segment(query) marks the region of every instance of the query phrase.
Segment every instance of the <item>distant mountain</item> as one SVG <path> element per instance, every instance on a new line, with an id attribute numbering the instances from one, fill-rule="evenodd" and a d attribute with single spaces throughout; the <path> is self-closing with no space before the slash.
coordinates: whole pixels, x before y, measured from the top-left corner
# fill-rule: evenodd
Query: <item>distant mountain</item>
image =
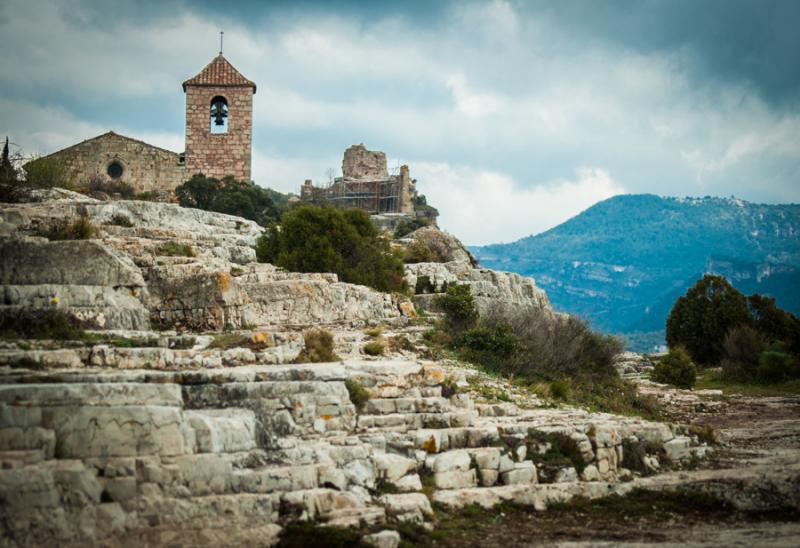
<path id="1" fill-rule="evenodd" d="M 581 315 L 591 320 L 594 327 L 608 332 L 625 333 L 663 331 L 666 317 L 675 299 L 707 271 L 724 275 L 744 294 L 761 293 L 775 297 L 779 306 L 800 314 L 800 205 L 762 205 L 731 198 L 675 198 L 650 195 L 620 195 L 598 203 L 575 217 L 548 231 L 507 244 L 499 244 L 470 248 L 480 262 L 487 267 L 533 276 L 557 309 Z"/>

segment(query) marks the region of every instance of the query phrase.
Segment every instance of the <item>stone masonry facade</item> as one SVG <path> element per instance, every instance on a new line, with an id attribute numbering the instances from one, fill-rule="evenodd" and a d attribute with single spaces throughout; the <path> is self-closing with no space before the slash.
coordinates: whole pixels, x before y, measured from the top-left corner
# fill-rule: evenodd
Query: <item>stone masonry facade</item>
<path id="1" fill-rule="evenodd" d="M 186 179 L 185 167 L 181 155 L 113 132 L 109 132 L 54 153 L 49 156 L 63 162 L 70 174 L 71 179 L 77 184 L 85 183 L 97 176 L 108 178 L 109 167 L 113 162 L 121 166 L 121 174 L 118 180 L 133 186 L 137 192 L 171 191 Z"/>
<path id="2" fill-rule="evenodd" d="M 252 108 L 253 89 L 245 87 L 202 86 L 186 85 L 186 133 L 185 138 L 186 172 L 189 177 L 200 172 L 207 176 L 221 178 L 231 174 L 236 180 L 251 180 Z M 228 133 L 216 134 L 211 133 L 209 111 L 212 99 L 218 96 L 224 97 L 228 104 Z"/>

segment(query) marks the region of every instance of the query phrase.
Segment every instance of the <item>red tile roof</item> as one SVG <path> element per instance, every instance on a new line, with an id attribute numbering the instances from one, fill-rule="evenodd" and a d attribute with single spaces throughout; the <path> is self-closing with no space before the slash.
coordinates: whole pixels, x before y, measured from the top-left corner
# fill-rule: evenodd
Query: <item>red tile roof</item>
<path id="1" fill-rule="evenodd" d="M 192 78 L 183 82 L 183 90 L 186 91 L 187 85 L 206 86 L 252 87 L 255 94 L 256 88 L 256 84 L 247 79 L 233 67 L 227 59 L 220 53 L 199 73 Z"/>

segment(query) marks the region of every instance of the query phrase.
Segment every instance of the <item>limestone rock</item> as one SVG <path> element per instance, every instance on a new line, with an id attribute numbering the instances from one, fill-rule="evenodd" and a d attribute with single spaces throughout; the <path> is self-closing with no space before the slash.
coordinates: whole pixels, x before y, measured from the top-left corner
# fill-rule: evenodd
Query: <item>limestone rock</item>
<path id="1" fill-rule="evenodd" d="M 399 546 L 401 539 L 400 535 L 397 531 L 391 530 L 384 530 L 377 533 L 366 535 L 361 539 L 363 543 L 374 548 L 396 548 Z"/>

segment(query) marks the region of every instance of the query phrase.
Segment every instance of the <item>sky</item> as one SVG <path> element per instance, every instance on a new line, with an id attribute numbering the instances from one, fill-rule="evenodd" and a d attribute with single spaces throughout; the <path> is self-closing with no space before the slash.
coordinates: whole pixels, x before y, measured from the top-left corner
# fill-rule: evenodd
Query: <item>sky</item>
<path id="1" fill-rule="evenodd" d="M 110 130 L 179 152 L 184 148 L 184 97 L 180 84 L 200 71 L 219 52 L 219 30 L 225 30 L 224 56 L 258 87 L 254 100 L 253 178 L 259 185 L 297 193 L 304 179 L 326 181 L 331 168 L 340 175 L 342 151 L 356 142 L 387 153 L 390 169 L 407 163 L 419 189 L 440 212 L 440 225 L 471 245 L 506 242 L 549 229 L 603 199 L 626 192 L 678 196 L 732 196 L 763 203 L 800 203 L 800 2 L 793 0 L 638 0 L 331 2 L 251 2 L 67 0 L 4 0 L 0 5 L 0 132 L 26 154 L 45 154 Z"/>

